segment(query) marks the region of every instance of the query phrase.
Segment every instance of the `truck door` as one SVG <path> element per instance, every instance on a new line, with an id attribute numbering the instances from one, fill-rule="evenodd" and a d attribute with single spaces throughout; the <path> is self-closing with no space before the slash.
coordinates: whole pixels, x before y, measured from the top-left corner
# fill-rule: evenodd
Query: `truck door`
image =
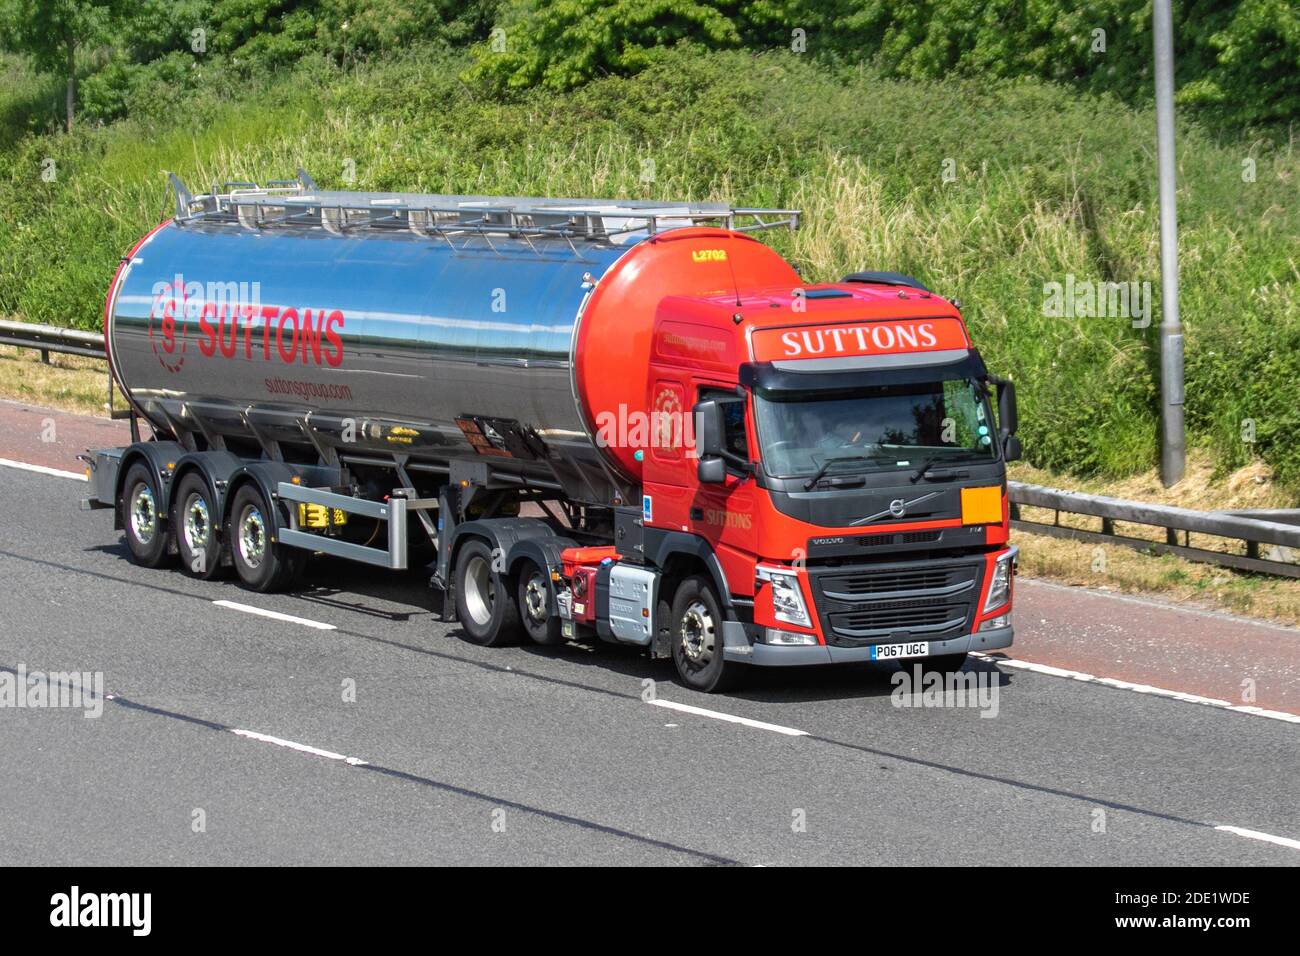
<path id="1" fill-rule="evenodd" d="M 734 592 L 740 594 L 752 593 L 752 566 L 756 548 L 757 530 L 754 526 L 755 482 L 752 475 L 729 465 L 724 481 L 719 484 L 702 484 L 695 480 L 694 469 L 697 459 L 690 458 L 693 493 L 688 512 L 688 524 L 693 532 L 706 539 L 713 545 Z M 753 461 L 756 456 L 750 444 L 746 398 L 733 387 L 706 382 L 697 382 L 691 406 L 697 401 L 711 399 L 723 401 L 725 414 L 725 440 L 729 451 L 746 461 Z"/>

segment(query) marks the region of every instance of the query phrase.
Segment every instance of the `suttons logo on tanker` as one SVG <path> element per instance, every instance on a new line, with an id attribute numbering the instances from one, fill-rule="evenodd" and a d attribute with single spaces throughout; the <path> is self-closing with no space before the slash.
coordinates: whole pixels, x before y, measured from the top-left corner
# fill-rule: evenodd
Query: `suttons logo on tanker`
<path id="1" fill-rule="evenodd" d="M 967 348 L 969 343 L 963 327 L 958 320 L 951 318 L 881 321 L 780 329 L 763 329 L 753 332 L 752 345 L 754 361 L 778 361 L 782 360 L 841 357 Z"/>
<path id="2" fill-rule="evenodd" d="M 338 367 L 343 361 L 342 333 L 347 319 L 340 309 L 263 305 L 256 290 L 250 295 L 243 293 L 248 284 L 186 283 L 178 276 L 175 281 L 156 284 L 149 319 L 149 337 L 154 353 L 167 371 L 177 372 L 183 367 L 193 326 L 194 345 L 203 356 L 213 358 L 256 360 L 292 364 Z M 217 294 L 207 294 L 211 287 L 218 286 Z M 235 286 L 231 294 L 225 294 L 229 286 Z"/>

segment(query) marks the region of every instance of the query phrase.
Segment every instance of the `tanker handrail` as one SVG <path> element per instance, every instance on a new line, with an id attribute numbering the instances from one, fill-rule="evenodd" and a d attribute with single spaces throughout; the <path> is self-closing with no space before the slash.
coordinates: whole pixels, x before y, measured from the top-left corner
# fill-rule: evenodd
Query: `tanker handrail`
<path id="1" fill-rule="evenodd" d="M 174 174 L 167 174 L 176 198 L 176 221 L 231 223 L 253 230 L 283 225 L 318 225 L 334 233 L 363 228 L 395 229 L 447 240 L 463 235 L 491 237 L 609 240 L 639 232 L 654 235 L 668 229 L 713 223 L 733 231 L 750 232 L 779 228 L 799 229 L 801 210 L 777 208 L 736 207 L 728 203 L 657 202 L 645 200 L 617 200 L 321 191 L 305 171 L 299 168 L 296 180 L 274 180 L 261 187 L 255 183 L 230 182 L 203 195 L 193 195 Z"/>

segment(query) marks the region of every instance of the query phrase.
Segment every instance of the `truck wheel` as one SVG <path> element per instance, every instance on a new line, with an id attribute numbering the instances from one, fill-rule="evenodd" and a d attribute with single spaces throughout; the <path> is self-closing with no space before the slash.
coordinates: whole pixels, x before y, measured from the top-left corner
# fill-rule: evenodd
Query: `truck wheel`
<path id="1" fill-rule="evenodd" d="M 707 693 L 724 691 L 735 686 L 738 681 L 740 664 L 724 661 L 723 614 L 711 582 L 700 576 L 693 576 L 684 580 L 678 588 L 672 607 L 672 654 L 679 675 L 690 688 Z"/>
<path id="2" fill-rule="evenodd" d="M 122 495 L 119 504 L 121 522 L 124 528 L 126 542 L 134 562 L 142 567 L 159 568 L 169 561 L 168 533 L 159 504 L 161 499 L 158 481 L 151 467 L 142 462 L 136 462 L 128 470 L 122 485 Z"/>
<path id="3" fill-rule="evenodd" d="M 171 519 L 171 526 L 175 534 L 181 569 L 186 574 L 199 579 L 208 580 L 217 576 L 221 570 L 222 549 L 218 534 L 219 520 L 207 483 L 201 474 L 192 471 L 182 479 L 173 497 Z"/>
<path id="4" fill-rule="evenodd" d="M 518 576 L 518 606 L 520 619 L 529 638 L 539 645 L 554 645 L 562 642 L 561 622 L 558 616 L 549 614 L 547 608 L 549 589 L 548 579 L 544 571 L 531 561 L 522 563 Z"/>
<path id="5" fill-rule="evenodd" d="M 503 646 L 517 641 L 520 627 L 519 615 L 512 588 L 505 577 L 494 570 L 492 549 L 482 540 L 470 540 L 459 550 L 455 571 L 455 595 L 458 618 L 470 642 L 484 646 Z"/>
<path id="6" fill-rule="evenodd" d="M 233 500 L 226 529 L 232 561 L 241 583 L 248 589 L 260 592 L 269 592 L 282 589 L 290 584 L 301 570 L 305 560 L 305 553 L 297 552 L 273 541 L 276 525 L 275 517 L 257 486 L 251 483 L 240 487 Z"/>

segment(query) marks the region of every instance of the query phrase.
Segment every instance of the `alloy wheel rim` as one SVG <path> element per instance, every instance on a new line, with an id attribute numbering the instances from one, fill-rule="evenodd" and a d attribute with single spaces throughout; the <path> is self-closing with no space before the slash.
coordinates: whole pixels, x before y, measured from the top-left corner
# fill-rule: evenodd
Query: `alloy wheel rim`
<path id="1" fill-rule="evenodd" d="M 136 486 L 131 497 L 130 520 L 132 531 L 137 540 L 146 545 L 151 543 L 157 530 L 157 516 L 155 500 L 151 490 L 146 484 L 141 483 Z"/>
<path id="2" fill-rule="evenodd" d="M 206 549 L 211 531 L 210 518 L 206 502 L 200 494 L 194 493 L 187 498 L 184 509 L 183 533 L 186 544 L 191 552 L 201 551 Z"/>
<path id="3" fill-rule="evenodd" d="M 491 621 L 493 608 L 496 596 L 490 567 L 486 559 L 477 554 L 470 558 L 466 568 L 465 583 L 465 599 L 466 609 L 476 624 L 484 627 Z"/>
<path id="4" fill-rule="evenodd" d="M 541 573 L 534 573 L 527 581 L 525 588 L 525 611 L 530 620 L 537 624 L 544 623 L 546 616 L 546 608 L 545 589 Z"/>
<path id="5" fill-rule="evenodd" d="M 266 532 L 264 519 L 259 509 L 253 506 L 248 506 L 243 511 L 240 522 L 239 541 L 239 548 L 242 559 L 249 568 L 256 569 L 260 566 L 265 555 L 266 543 Z"/>
<path id="6" fill-rule="evenodd" d="M 706 605 L 700 601 L 694 601 L 687 607 L 680 626 L 680 642 L 685 656 L 687 660 L 702 667 L 708 665 L 713 659 L 716 648 L 716 626 L 713 616 Z"/>

